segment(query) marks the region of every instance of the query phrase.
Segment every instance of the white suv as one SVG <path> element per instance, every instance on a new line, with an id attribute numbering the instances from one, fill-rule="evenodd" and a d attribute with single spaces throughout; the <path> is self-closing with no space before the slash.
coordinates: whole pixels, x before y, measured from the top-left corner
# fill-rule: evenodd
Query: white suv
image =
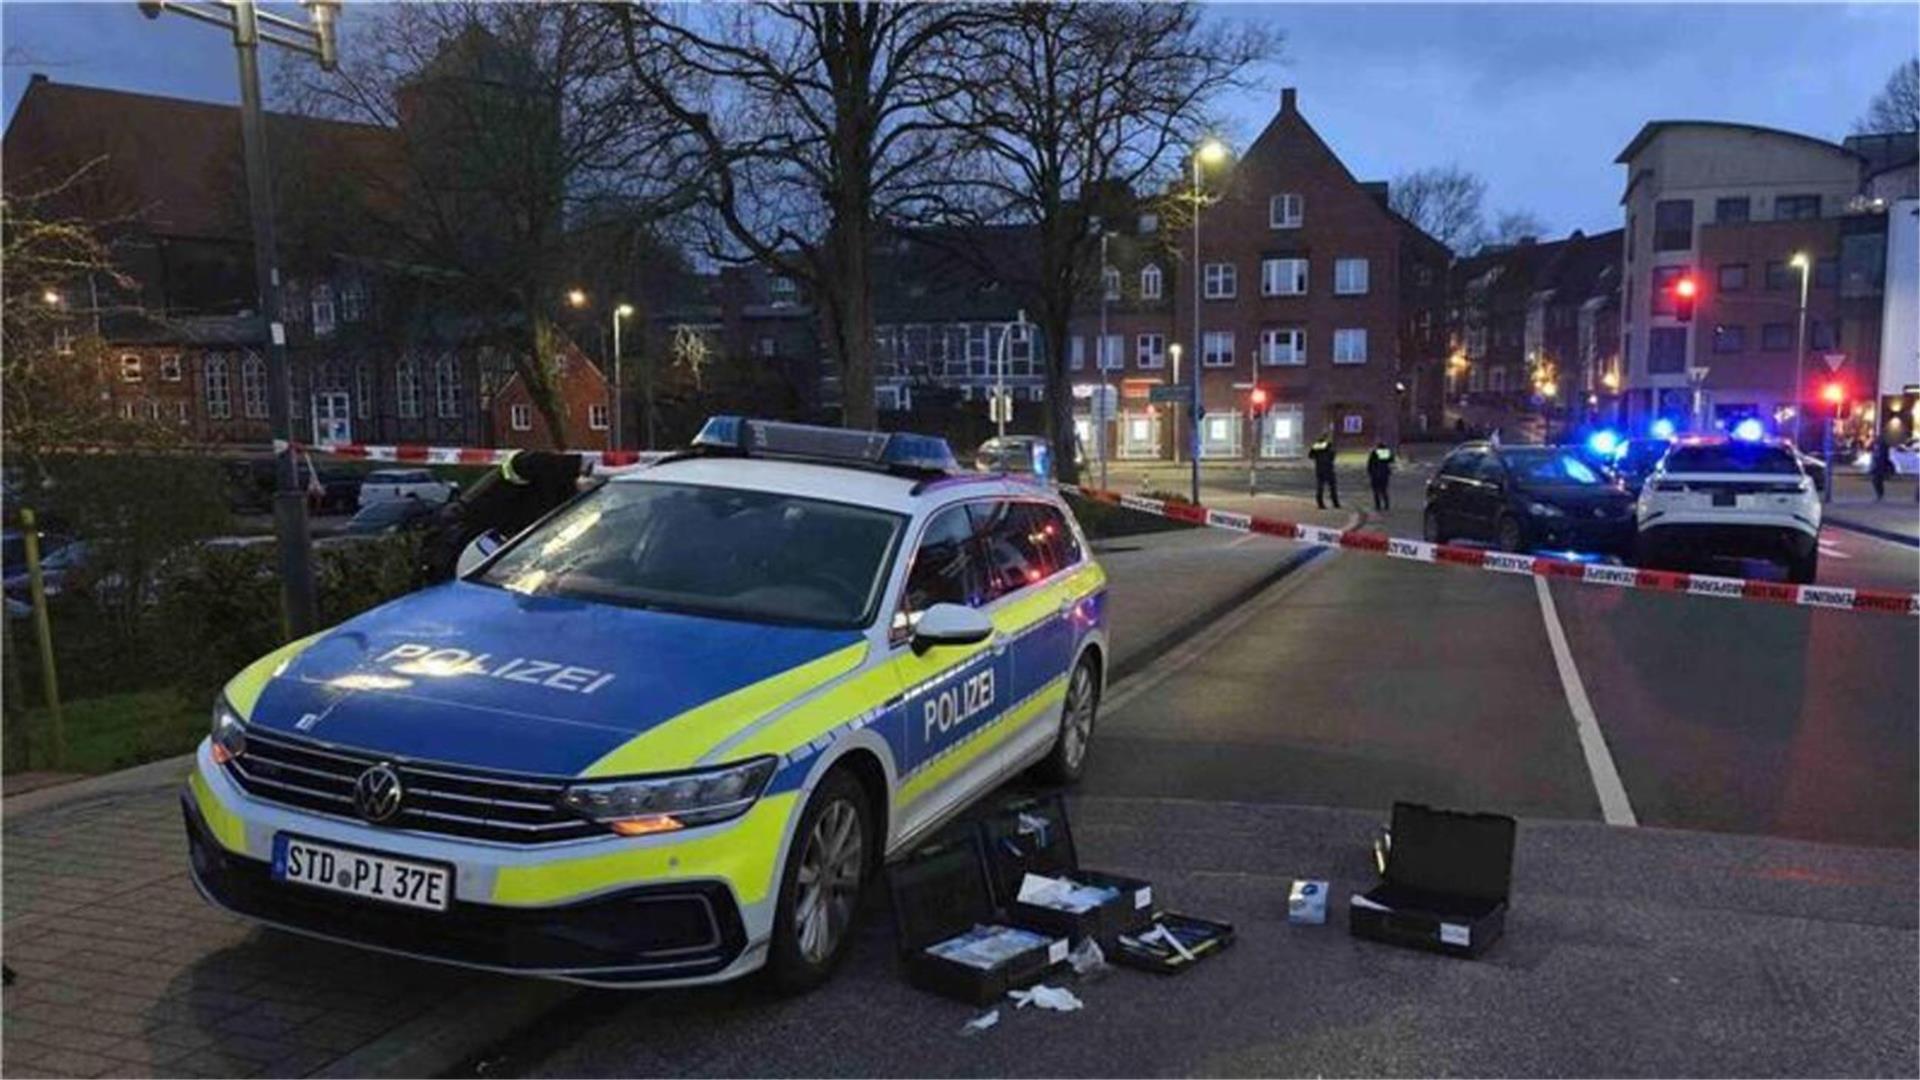
<path id="1" fill-rule="evenodd" d="M 1637 505 L 1637 557 L 1641 565 L 1656 565 L 1682 555 L 1759 558 L 1784 564 L 1793 583 L 1812 584 L 1817 572 L 1821 505 L 1816 485 L 1806 474 L 1791 447 L 1783 442 L 1717 438 L 1685 440 L 1675 445 L 1644 484 Z"/>

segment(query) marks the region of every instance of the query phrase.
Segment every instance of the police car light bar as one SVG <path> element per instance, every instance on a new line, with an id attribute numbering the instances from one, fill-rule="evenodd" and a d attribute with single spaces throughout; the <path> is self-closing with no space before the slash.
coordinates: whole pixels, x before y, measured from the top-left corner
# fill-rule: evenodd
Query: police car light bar
<path id="1" fill-rule="evenodd" d="M 928 472 L 959 472 L 958 464 L 946 440 L 933 436 L 865 431 L 744 418 L 736 416 L 716 416 L 709 419 L 692 442 L 693 447 L 730 451 L 753 457 L 778 457 Z"/>

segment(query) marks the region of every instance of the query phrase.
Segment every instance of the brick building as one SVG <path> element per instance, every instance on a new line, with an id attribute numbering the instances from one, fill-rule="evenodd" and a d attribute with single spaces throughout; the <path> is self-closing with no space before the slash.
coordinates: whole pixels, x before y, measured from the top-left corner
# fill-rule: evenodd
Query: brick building
<path id="1" fill-rule="evenodd" d="M 257 316 L 236 107 L 57 83 L 36 74 L 16 108 L 3 142 L 9 195 L 50 190 L 74 176 L 47 209 L 97 226 L 131 284 L 121 288 L 103 275 L 59 284 L 60 307 L 71 315 L 68 337 L 97 336 L 111 376 L 111 411 L 179 424 L 194 442 L 259 445 L 269 440 L 264 323 Z M 519 314 L 450 310 L 444 302 L 445 284 L 430 268 L 401 268 L 337 221 L 338 194 L 325 186 L 332 171 L 363 170 L 398 160 L 393 129 L 269 113 L 267 131 L 274 163 L 293 432 L 295 439 L 484 445 L 510 432 L 493 421 L 493 399 L 509 382 Z M 606 383 L 576 350 L 577 363 L 563 363 L 564 398 L 577 399 Z M 569 433 L 584 445 L 602 445 L 606 435 L 583 424 Z"/>
<path id="2" fill-rule="evenodd" d="M 1291 87 L 1282 93 L 1281 109 L 1240 158 L 1207 179 L 1208 199 L 1200 219 L 1198 325 L 1192 279 L 1174 272 L 1180 263 L 1193 264 L 1191 232 L 1139 228 L 1109 257 L 1120 300 L 1108 303 L 1108 341 L 1100 343 L 1095 304 L 1076 319 L 1068 361 L 1075 371 L 1088 370 L 1094 357 L 1104 357 L 1121 393 L 1113 441 L 1117 457 L 1181 457 L 1190 438 L 1179 410 L 1147 400 L 1153 386 L 1174 381 L 1173 345 L 1181 346 L 1182 379 L 1198 363 L 1204 412 L 1197 438 L 1203 458 L 1295 457 L 1328 426 L 1348 445 L 1401 439 L 1403 430 L 1435 427 L 1446 346 L 1444 312 L 1447 249 L 1387 208 L 1386 185 L 1358 182 L 1300 112 Z M 1256 383 L 1270 390 L 1272 405 L 1256 427 L 1249 414 L 1249 393 Z"/>

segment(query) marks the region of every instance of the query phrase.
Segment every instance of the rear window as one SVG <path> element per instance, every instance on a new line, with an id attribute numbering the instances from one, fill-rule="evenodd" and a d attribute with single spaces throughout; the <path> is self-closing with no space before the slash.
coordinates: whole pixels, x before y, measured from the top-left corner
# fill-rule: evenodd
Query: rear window
<path id="1" fill-rule="evenodd" d="M 1593 468 L 1572 453 L 1556 450 L 1526 451 L 1509 451 L 1503 453 L 1510 473 L 1520 484 L 1594 486 L 1606 482 Z"/>
<path id="2" fill-rule="evenodd" d="M 1637 469 L 1650 468 L 1668 451 L 1670 444 L 1659 440 L 1632 440 L 1627 443 L 1625 451 L 1620 457 L 1621 463 L 1628 468 Z"/>
<path id="3" fill-rule="evenodd" d="M 423 471 L 375 471 L 368 474 L 365 482 L 379 484 L 410 483 L 432 483 L 431 475 Z"/>
<path id="4" fill-rule="evenodd" d="M 1783 447 L 1751 443 L 1721 443 L 1677 446 L 1667 457 L 1664 468 L 1667 473 L 1738 473 L 1792 475 L 1800 472 L 1798 461 Z"/>

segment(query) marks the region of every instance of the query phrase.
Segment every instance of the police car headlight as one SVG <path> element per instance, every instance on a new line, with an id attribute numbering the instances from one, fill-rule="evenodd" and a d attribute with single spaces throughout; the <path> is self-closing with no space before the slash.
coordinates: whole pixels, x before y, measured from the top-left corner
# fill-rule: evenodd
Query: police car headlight
<path id="1" fill-rule="evenodd" d="M 246 736 L 244 723 L 222 694 L 213 708 L 210 735 L 211 751 L 215 763 L 222 764 L 242 756 L 246 749 Z"/>
<path id="2" fill-rule="evenodd" d="M 775 771 L 777 759 L 770 756 L 709 770 L 618 781 L 571 785 L 562 796 L 563 804 L 580 815 L 605 824 L 615 832 L 631 836 L 670 831 L 727 820 L 743 814 L 758 799 Z"/>
<path id="3" fill-rule="evenodd" d="M 1538 517 L 1555 518 L 1565 516 L 1565 512 L 1559 507 L 1537 501 L 1529 503 L 1528 509 L 1531 514 Z"/>

